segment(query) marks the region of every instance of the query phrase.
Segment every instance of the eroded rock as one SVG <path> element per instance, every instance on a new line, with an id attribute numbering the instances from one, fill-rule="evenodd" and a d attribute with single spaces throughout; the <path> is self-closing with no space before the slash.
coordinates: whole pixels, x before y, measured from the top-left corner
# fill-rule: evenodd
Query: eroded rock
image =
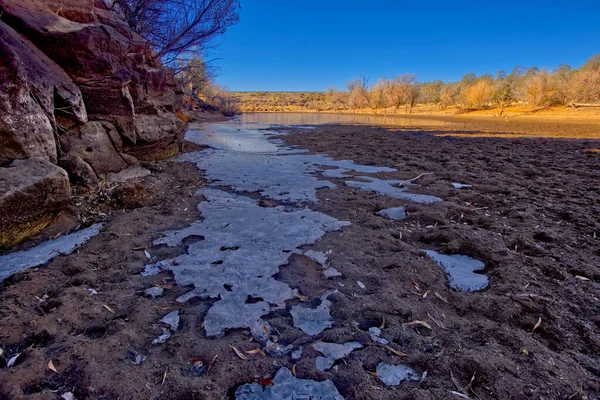
<path id="1" fill-rule="evenodd" d="M 24 160 L 16 160 L 7 167 L 0 167 L 0 248 L 10 248 L 22 240 L 36 234 L 48 225 L 67 205 L 71 195 L 71 190 L 67 173 L 63 169 L 37 157 Z"/>

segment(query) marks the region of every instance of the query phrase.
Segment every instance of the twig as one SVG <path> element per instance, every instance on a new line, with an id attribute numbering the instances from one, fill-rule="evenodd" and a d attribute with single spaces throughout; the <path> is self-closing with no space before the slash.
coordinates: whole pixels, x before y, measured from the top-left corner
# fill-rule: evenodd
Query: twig
<path id="1" fill-rule="evenodd" d="M 401 182 L 398 186 L 402 187 L 403 186 L 408 183 L 414 182 L 415 181 L 419 179 L 424 176 L 429 175 L 433 175 L 433 173 L 423 173 L 411 179 Z"/>

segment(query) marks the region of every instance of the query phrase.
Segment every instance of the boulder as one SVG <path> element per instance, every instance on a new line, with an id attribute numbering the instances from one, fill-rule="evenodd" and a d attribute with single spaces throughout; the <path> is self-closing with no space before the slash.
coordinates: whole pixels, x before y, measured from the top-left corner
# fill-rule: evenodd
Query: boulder
<path id="1" fill-rule="evenodd" d="M 58 165 L 63 168 L 68 174 L 71 184 L 81 186 L 90 189 L 98 187 L 98 179 L 95 172 L 89 164 L 81 159 L 79 156 L 73 155 L 68 155 L 61 158 Z"/>
<path id="2" fill-rule="evenodd" d="M 61 168 L 43 159 L 37 158 L 31 158 L 20 160 L 15 160 L 7 167 L 0 168 L 0 248 L 9 248 L 21 241 L 36 234 L 53 221 L 68 204 L 71 194 L 71 190 L 67 173 Z"/>
<path id="3" fill-rule="evenodd" d="M 57 127 L 55 115 L 67 114 L 79 122 L 87 122 L 87 115 L 80 90 L 60 67 L 10 27 L 0 20 L 0 165 L 16 159 L 34 156 L 56 163 L 57 155 L 54 132 Z"/>
<path id="4" fill-rule="evenodd" d="M 110 172 L 119 172 L 129 166 L 116 149 L 102 123 L 96 121 L 92 121 L 80 126 L 60 135 L 61 150 L 68 156 L 78 157 L 90 166 L 98 177 L 103 178 Z"/>

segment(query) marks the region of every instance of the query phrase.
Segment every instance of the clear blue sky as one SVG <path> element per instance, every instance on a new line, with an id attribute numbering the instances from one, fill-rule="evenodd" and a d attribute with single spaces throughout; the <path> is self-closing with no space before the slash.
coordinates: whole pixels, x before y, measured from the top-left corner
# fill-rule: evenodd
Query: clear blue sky
<path id="1" fill-rule="evenodd" d="M 417 74 L 419 80 L 458 80 L 466 73 L 495 73 L 498 69 L 510 70 L 517 64 L 552 69 L 563 63 L 578 67 L 593 55 L 600 52 L 600 0 L 565 0 L 478 1 L 376 0 L 366 1 L 344 0 L 241 0 L 242 7 L 240 23 L 229 29 L 213 55 L 220 59 L 215 64 L 221 69 L 217 82 L 235 91 L 320 91 L 332 86 L 342 89 L 348 80 L 364 73 L 373 82 L 379 77 L 410 73 Z"/>

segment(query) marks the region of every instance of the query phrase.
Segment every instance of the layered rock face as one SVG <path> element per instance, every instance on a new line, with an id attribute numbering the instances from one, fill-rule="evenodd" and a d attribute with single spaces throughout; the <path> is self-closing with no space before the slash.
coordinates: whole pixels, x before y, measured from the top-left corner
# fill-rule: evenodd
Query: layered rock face
<path id="1" fill-rule="evenodd" d="M 94 0 L 0 0 L 0 168 L 7 168 L 13 161 L 34 157 L 66 169 L 72 183 L 94 186 L 98 178 L 102 179 L 109 173 L 116 173 L 141 160 L 157 160 L 177 155 L 186 125 L 174 115 L 180 106 L 182 93 L 172 74 L 153 58 L 148 44 L 113 13 Z M 32 204 L 42 204 L 42 199 L 30 198 Z M 23 167 L 13 162 L 11 172 Z M 27 177 L 30 171 L 24 168 L 20 175 Z M 7 195 L 0 188 L 0 199 Z M 8 229 L 2 221 L 0 231 Z"/>

